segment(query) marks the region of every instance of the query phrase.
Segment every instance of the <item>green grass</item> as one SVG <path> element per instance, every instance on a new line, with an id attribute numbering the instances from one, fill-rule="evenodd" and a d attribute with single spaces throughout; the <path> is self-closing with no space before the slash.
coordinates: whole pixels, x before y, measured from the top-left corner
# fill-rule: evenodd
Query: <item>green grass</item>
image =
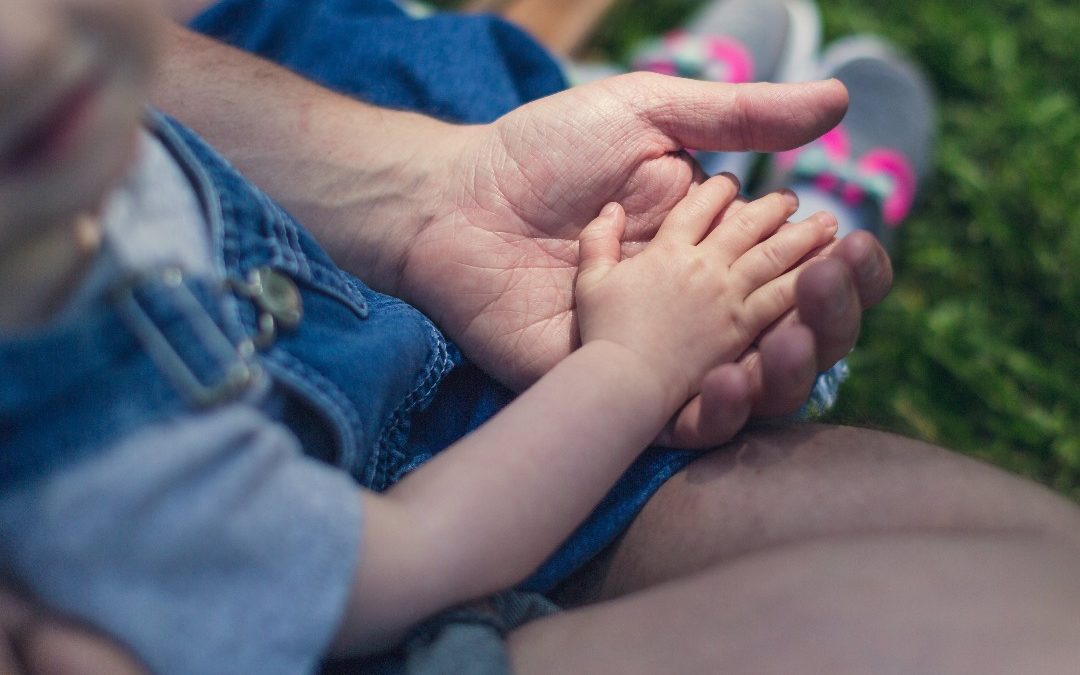
<path id="1" fill-rule="evenodd" d="M 913 217 L 905 224 L 895 252 L 896 283 L 889 299 L 866 315 L 862 339 L 850 361 L 854 374 L 830 420 L 894 430 L 974 455 L 1037 479 L 1080 501 L 1080 46 L 1080 6 L 1069 0 L 1001 0 L 997 2 L 961 3 L 933 0 L 820 0 L 828 39 L 856 32 L 874 33 L 889 38 L 921 66 L 935 88 L 939 104 L 939 132 L 935 165 Z M 589 55 L 614 60 L 622 59 L 637 41 L 676 26 L 702 2 L 693 0 L 619 1 L 586 49 Z"/>
<path id="2" fill-rule="evenodd" d="M 1080 74 L 1075 43 L 1080 31 L 1080 5 L 1052 0 L 1008 0 L 974 9 L 941 2 L 878 3 L 830 2 L 824 7 L 829 35 L 868 30 L 888 36 L 920 63 L 936 87 L 941 108 L 936 164 L 918 211 L 907 225 L 896 256 L 897 284 L 889 300 L 869 315 L 861 347 L 851 362 L 856 374 L 835 417 L 842 421 L 864 421 L 918 436 L 984 458 L 1044 482 L 1080 499 L 1080 208 Z"/>

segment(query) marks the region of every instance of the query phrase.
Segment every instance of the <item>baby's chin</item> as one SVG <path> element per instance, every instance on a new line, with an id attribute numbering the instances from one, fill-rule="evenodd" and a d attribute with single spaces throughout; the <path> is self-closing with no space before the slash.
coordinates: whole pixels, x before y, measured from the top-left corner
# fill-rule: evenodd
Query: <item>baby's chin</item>
<path id="1" fill-rule="evenodd" d="M 0 177 L 0 243 L 32 240 L 45 230 L 69 226 L 76 218 L 99 215 L 108 199 L 134 168 L 138 155 L 140 127 L 136 116 L 124 133 L 113 131 L 108 142 L 96 141 L 65 161 L 17 176 Z"/>

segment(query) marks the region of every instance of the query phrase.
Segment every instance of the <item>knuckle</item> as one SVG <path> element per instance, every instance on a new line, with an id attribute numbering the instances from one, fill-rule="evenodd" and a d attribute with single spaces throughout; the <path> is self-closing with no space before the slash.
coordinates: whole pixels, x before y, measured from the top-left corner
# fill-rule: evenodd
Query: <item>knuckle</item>
<path id="1" fill-rule="evenodd" d="M 756 127 L 755 120 L 755 105 L 753 99 L 737 87 L 729 109 L 728 132 L 737 150 L 751 150 L 755 145 L 755 131 Z"/>
<path id="2" fill-rule="evenodd" d="M 756 235 L 759 231 L 758 220 L 754 215 L 753 209 L 748 205 L 736 211 L 732 218 L 732 224 L 739 233 L 750 235 Z"/>
<path id="3" fill-rule="evenodd" d="M 735 343 L 731 354 L 726 355 L 726 358 L 730 358 L 744 351 L 759 331 L 753 329 L 748 320 L 748 316 L 740 302 L 737 307 L 730 308 L 726 313 L 726 321 Z"/>
<path id="4" fill-rule="evenodd" d="M 794 307 L 795 303 L 795 292 L 793 284 L 783 283 L 779 283 L 768 286 L 763 289 L 764 297 L 764 302 L 770 315 L 777 315 Z"/>
<path id="5" fill-rule="evenodd" d="M 683 201 L 680 216 L 685 219 L 696 220 L 702 219 L 713 215 L 712 203 L 706 190 L 699 188 L 692 191 Z"/>
<path id="6" fill-rule="evenodd" d="M 765 262 L 765 266 L 776 274 L 788 269 L 787 261 L 784 255 L 784 246 L 774 238 L 761 243 L 759 250 Z"/>

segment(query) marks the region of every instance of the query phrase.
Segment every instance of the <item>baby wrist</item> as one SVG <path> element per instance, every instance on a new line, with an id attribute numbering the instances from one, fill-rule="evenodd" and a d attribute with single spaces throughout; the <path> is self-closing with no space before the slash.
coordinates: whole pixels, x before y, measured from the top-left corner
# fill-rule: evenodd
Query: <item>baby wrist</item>
<path id="1" fill-rule="evenodd" d="M 589 340 L 585 346 L 601 355 L 608 367 L 617 368 L 628 380 L 627 386 L 649 400 L 655 408 L 666 410 L 671 414 L 687 401 L 691 395 L 689 383 L 680 369 L 673 364 L 663 364 L 655 355 L 643 354 L 638 350 L 616 341 L 604 338 Z"/>

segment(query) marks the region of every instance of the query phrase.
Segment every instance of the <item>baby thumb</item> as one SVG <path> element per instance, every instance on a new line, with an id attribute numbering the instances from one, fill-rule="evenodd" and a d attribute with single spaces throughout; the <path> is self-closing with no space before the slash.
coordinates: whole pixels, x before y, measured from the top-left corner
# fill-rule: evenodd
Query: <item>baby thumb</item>
<path id="1" fill-rule="evenodd" d="M 605 273 L 621 260 L 621 237 L 625 227 L 626 213 L 618 203 L 613 202 L 606 205 L 597 217 L 582 230 L 579 239 L 579 277 L 588 274 Z"/>

